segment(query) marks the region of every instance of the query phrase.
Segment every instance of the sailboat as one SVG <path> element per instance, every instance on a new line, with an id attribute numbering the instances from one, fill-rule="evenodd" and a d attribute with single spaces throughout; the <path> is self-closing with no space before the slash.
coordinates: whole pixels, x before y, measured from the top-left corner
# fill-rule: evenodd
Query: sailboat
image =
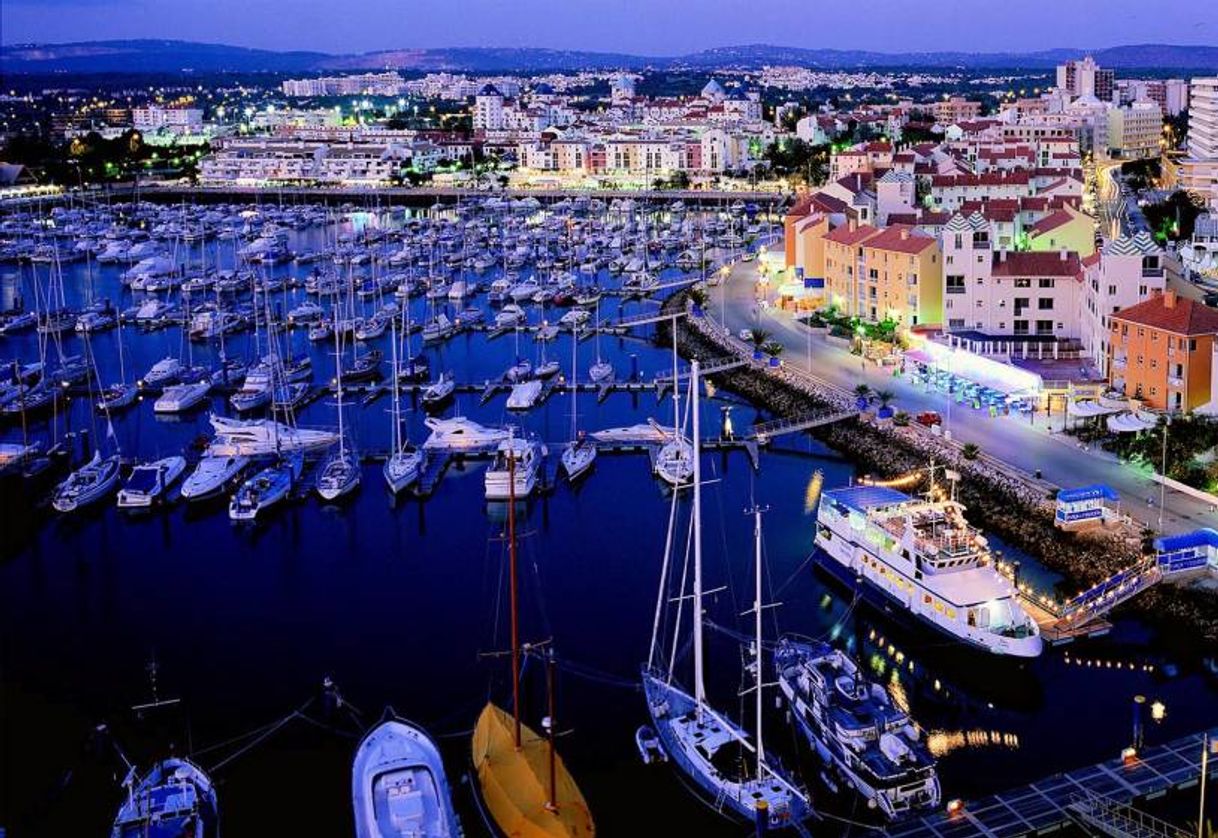
<path id="1" fill-rule="evenodd" d="M 97 402 L 98 409 L 104 411 L 113 411 L 125 408 L 133 404 L 138 394 L 138 389 L 135 385 L 127 383 L 125 372 L 125 363 L 123 346 L 122 319 L 116 317 L 117 327 L 117 348 L 119 371 L 119 381 L 104 388 L 99 395 Z"/>
<path id="2" fill-rule="evenodd" d="M 572 417 L 572 437 L 563 450 L 560 456 L 560 463 L 569 481 L 574 481 L 589 470 L 594 463 L 597 455 L 597 447 L 586 435 L 579 431 L 577 409 L 578 394 L 577 373 L 577 357 L 578 339 L 573 335 L 572 342 L 572 375 L 571 379 L 572 399 L 571 405 Z"/>
<path id="3" fill-rule="evenodd" d="M 402 422 L 399 387 L 400 373 L 397 347 L 396 320 L 394 318 L 392 338 L 393 387 L 391 410 L 392 450 L 383 467 L 383 474 L 390 491 L 396 495 L 416 481 L 422 469 L 423 455 L 407 441 L 402 431 Z"/>
<path id="4" fill-rule="evenodd" d="M 338 416 L 338 436 L 337 449 L 328 457 L 319 474 L 316 487 L 319 495 L 325 500 L 332 501 L 351 492 L 359 485 L 361 474 L 358 458 L 353 450 L 348 446 L 345 432 L 343 402 L 343 390 L 342 351 L 340 334 L 335 333 L 336 360 L 336 397 Z M 395 374 L 395 391 L 397 386 Z"/>
<path id="5" fill-rule="evenodd" d="M 700 424 L 698 410 L 698 362 L 694 360 L 690 374 L 693 445 L 692 555 L 692 606 L 693 689 L 690 693 L 675 680 L 676 633 L 680 630 L 684 591 L 674 600 L 678 605 L 671 655 L 665 666 L 660 641 L 661 616 L 664 604 L 669 601 L 668 583 L 677 497 L 674 492 L 648 662 L 643 668 L 642 679 L 653 730 L 668 757 L 716 808 L 744 821 L 755 822 L 763 803 L 769 827 L 780 828 L 803 822 L 813 813 L 807 795 L 765 754 L 761 725 L 761 696 L 760 635 L 755 639 L 753 673 L 758 709 L 756 734 L 752 740 L 742 728 L 710 706 L 706 694 L 705 673 L 701 509 Z M 760 585 L 753 609 L 759 634 L 761 605 Z M 742 751 L 749 766 L 737 772 L 738 758 Z"/>
<path id="6" fill-rule="evenodd" d="M 676 328 L 673 332 L 673 389 L 674 411 L 674 434 L 662 444 L 656 454 L 653 466 L 656 474 L 669 484 L 675 487 L 684 486 L 692 478 L 694 455 L 693 447 L 683 434 L 680 413 L 680 392 L 677 360 Z"/>
<path id="7" fill-rule="evenodd" d="M 598 384 L 610 381 L 614 378 L 614 369 L 608 361 L 602 359 L 600 348 L 601 324 L 599 313 L 599 300 L 596 305 L 596 333 L 595 337 L 596 359 L 589 372 L 589 378 L 593 383 Z"/>
<path id="8" fill-rule="evenodd" d="M 519 635 L 517 566 L 515 522 L 515 458 L 509 455 L 509 499 L 507 514 L 510 589 L 511 659 L 513 686 L 512 712 L 508 713 L 491 702 L 487 703 L 477 720 L 472 739 L 473 762 L 482 803 L 502 834 L 509 836 L 594 836 L 595 829 L 591 814 L 581 792 L 556 750 L 554 740 L 554 710 L 551 702 L 547 735 L 541 736 L 522 721 L 520 716 L 521 646 Z M 547 659 L 547 673 L 553 678 L 551 654 Z"/>

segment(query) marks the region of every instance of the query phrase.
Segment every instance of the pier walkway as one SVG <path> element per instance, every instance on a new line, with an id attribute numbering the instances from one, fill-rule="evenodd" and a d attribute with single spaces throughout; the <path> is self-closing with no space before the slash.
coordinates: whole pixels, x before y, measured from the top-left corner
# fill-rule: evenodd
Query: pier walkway
<path id="1" fill-rule="evenodd" d="M 965 803 L 949 812 L 922 815 L 888 826 L 883 832 L 892 838 L 1016 838 L 1047 833 L 1087 818 L 1087 814 L 1112 820 L 1114 808 L 1160 797 L 1171 791 L 1197 787 L 1200 777 L 1204 734 L 1200 732 L 1167 743 L 1147 748 L 1138 756 L 1127 760 L 1115 759 L 1040 780 L 1028 785 Z M 1208 777 L 1218 776 L 1218 759 L 1209 759 Z M 1218 728 L 1208 731 L 1209 742 L 1213 742 L 1218 735 Z M 1104 808 L 1095 804 L 1100 800 L 1105 802 Z"/>

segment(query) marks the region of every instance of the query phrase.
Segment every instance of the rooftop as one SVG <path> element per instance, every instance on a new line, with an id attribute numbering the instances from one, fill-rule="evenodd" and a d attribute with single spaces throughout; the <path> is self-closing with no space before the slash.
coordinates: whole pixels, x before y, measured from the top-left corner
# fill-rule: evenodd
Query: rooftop
<path id="1" fill-rule="evenodd" d="M 1181 297 L 1169 291 L 1113 314 L 1112 319 L 1142 325 L 1186 336 L 1213 334 L 1218 334 L 1218 310 L 1206 306 L 1201 302 Z"/>

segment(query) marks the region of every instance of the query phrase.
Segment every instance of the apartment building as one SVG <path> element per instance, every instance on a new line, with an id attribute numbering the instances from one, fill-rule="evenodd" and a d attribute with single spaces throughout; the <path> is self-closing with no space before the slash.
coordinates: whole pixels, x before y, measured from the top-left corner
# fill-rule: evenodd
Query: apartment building
<path id="1" fill-rule="evenodd" d="M 954 96 L 934 103 L 931 110 L 938 125 L 945 126 L 978 119 L 981 115 L 982 107 L 981 102 Z"/>
<path id="2" fill-rule="evenodd" d="M 1108 151 L 1111 156 L 1121 158 L 1153 157 L 1160 153 L 1160 143 L 1163 125 L 1162 113 L 1158 104 L 1150 102 L 1136 102 L 1127 106 L 1111 108 L 1108 113 Z"/>
<path id="3" fill-rule="evenodd" d="M 1215 340 L 1218 335 L 1218 312 L 1197 301 L 1179 297 L 1172 291 L 1166 291 L 1143 302 L 1112 314 L 1110 318 L 1109 363 L 1109 379 L 1114 387 L 1156 409 L 1174 411 L 1190 411 L 1211 403 Z"/>
<path id="4" fill-rule="evenodd" d="M 1110 352 L 1109 339 L 1111 328 L 1110 317 L 1121 310 L 1130 308 L 1166 290 L 1166 275 L 1163 250 L 1144 232 L 1134 237 L 1121 236 L 1107 242 L 1103 249 L 1082 260 L 1085 295 L 1080 313 L 1083 350 L 1094 362 L 1101 373 L 1108 377 Z"/>
<path id="5" fill-rule="evenodd" d="M 938 324 L 942 319 L 942 266 L 938 242 L 934 237 L 911 225 L 894 225 L 883 229 L 849 222 L 823 236 L 826 298 L 844 312 L 871 322 L 894 320 L 904 328 Z"/>
<path id="6" fill-rule="evenodd" d="M 1188 155 L 1181 163 L 1179 169 L 1179 183 L 1182 188 L 1197 195 L 1207 202 L 1211 209 L 1218 212 L 1218 77 L 1193 78 L 1190 89 Z"/>

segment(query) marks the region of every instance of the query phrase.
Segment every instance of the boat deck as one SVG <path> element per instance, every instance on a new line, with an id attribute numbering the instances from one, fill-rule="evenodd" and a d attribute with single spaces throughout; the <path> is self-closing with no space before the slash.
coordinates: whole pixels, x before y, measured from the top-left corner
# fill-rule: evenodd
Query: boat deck
<path id="1" fill-rule="evenodd" d="M 950 815 L 945 812 L 919 816 L 888 826 L 884 831 L 891 838 L 1014 838 L 1051 832 L 1073 821 L 1075 816 L 1070 806 L 1098 795 L 1114 803 L 1133 803 L 1160 797 L 1173 790 L 1191 788 L 1199 783 L 1203 735 L 1199 732 L 1167 743 L 1146 748 L 1140 757 L 1127 762 L 1115 759 L 1062 774 L 1054 775 L 1027 785 L 967 803 Z M 1218 775 L 1218 759 L 1210 759 L 1208 772 L 1210 779 Z M 1216 727 L 1207 733 L 1212 742 L 1218 735 Z"/>

